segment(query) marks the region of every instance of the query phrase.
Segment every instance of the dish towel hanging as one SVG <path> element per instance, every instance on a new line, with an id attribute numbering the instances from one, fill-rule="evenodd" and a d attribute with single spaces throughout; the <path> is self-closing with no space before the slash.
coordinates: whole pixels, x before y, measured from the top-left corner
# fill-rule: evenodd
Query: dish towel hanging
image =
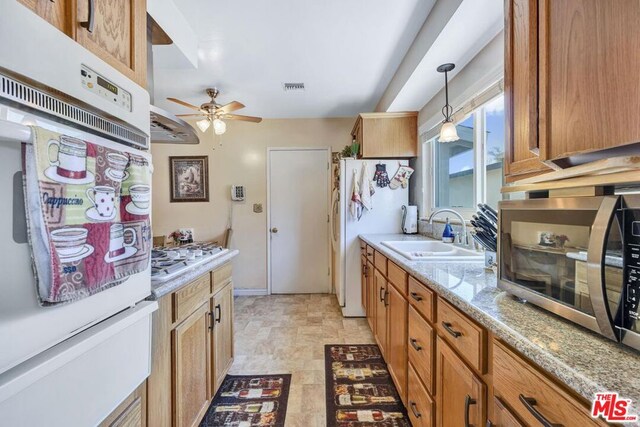
<path id="1" fill-rule="evenodd" d="M 151 165 L 145 157 L 108 148 L 98 143 L 85 141 L 56 133 L 33 126 L 34 142 L 23 144 L 23 179 L 29 239 L 40 305 L 54 305 L 78 300 L 120 284 L 133 274 L 146 270 L 150 262 L 151 236 L 149 215 L 151 191 Z"/>
<path id="2" fill-rule="evenodd" d="M 352 219 L 359 220 L 362 214 L 362 202 L 360 198 L 360 189 L 358 181 L 358 173 L 357 169 L 353 169 L 352 187 L 352 191 L 350 200 L 349 205 L 349 209 Z"/>
<path id="3" fill-rule="evenodd" d="M 373 202 L 372 197 L 375 191 L 368 163 L 363 161 L 363 166 L 360 178 L 360 197 L 363 208 L 369 211 L 373 210 Z"/>

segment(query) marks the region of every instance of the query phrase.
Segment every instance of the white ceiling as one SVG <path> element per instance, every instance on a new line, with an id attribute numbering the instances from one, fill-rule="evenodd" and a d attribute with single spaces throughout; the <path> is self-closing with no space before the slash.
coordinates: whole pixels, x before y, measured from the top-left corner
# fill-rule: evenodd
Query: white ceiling
<path id="1" fill-rule="evenodd" d="M 221 92 L 218 101 L 223 104 L 237 99 L 248 107 L 237 113 L 273 118 L 297 118 L 353 116 L 360 112 L 373 110 L 436 0 L 246 0 L 224 1 L 200 0 L 180 0 L 175 2 L 199 37 L 199 69 L 171 69 L 171 59 L 163 56 L 162 49 L 155 49 L 155 104 L 175 113 L 185 113 L 189 110 L 166 101 L 166 97 L 176 97 L 198 105 L 206 101 L 205 88 L 217 85 Z M 285 93 L 281 87 L 283 82 L 305 82 L 305 93 Z"/>
<path id="2" fill-rule="evenodd" d="M 388 108 L 387 111 L 404 111 L 419 110 L 444 87 L 444 75 L 437 72 L 436 68 L 443 63 L 453 63 L 457 66 L 452 72 L 448 73 L 449 81 L 473 59 L 502 29 L 504 25 L 503 2 L 495 0 L 464 0 L 458 8 L 430 47 L 421 61 Z"/>

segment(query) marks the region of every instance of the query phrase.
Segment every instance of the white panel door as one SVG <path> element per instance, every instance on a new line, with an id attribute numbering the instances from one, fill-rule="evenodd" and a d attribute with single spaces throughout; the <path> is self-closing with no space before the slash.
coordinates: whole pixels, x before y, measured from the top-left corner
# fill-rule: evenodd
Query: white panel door
<path id="1" fill-rule="evenodd" d="M 270 199 L 269 214 L 271 292 L 276 294 L 291 293 L 330 293 L 329 246 L 330 239 L 328 218 L 329 212 L 329 149 L 278 149 L 269 151 L 269 173 L 268 180 Z"/>

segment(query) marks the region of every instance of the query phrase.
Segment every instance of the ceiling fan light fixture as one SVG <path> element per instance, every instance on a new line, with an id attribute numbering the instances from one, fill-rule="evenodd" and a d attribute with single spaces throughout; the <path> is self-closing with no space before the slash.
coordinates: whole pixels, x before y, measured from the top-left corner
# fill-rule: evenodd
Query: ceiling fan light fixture
<path id="1" fill-rule="evenodd" d="M 211 123 L 209 119 L 207 118 L 206 118 L 196 122 L 197 127 L 199 128 L 202 133 L 206 132 L 209 127 L 210 127 Z"/>
<path id="2" fill-rule="evenodd" d="M 448 92 L 448 72 L 452 71 L 455 67 L 455 64 L 451 63 L 445 63 L 436 68 L 438 72 L 444 73 L 445 77 L 445 104 L 442 109 L 442 113 L 444 117 L 444 120 L 440 131 L 439 142 L 453 142 L 459 140 L 456 127 L 452 120 L 453 110 L 449 103 Z"/>
<path id="3" fill-rule="evenodd" d="M 217 135 L 221 135 L 225 133 L 226 131 L 226 123 L 222 120 L 218 118 L 217 118 L 213 120 L 213 124 L 214 132 Z"/>

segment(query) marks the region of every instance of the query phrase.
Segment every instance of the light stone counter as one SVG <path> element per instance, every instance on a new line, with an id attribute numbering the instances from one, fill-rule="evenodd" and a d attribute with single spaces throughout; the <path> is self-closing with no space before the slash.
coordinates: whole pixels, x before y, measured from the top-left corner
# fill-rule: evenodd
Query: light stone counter
<path id="1" fill-rule="evenodd" d="M 640 408 L 640 353 L 614 342 L 530 304 L 521 302 L 497 287 L 497 277 L 493 272 L 485 270 L 482 263 L 440 262 L 410 261 L 379 242 L 389 240 L 431 240 L 423 236 L 365 234 L 359 237 L 376 250 L 382 253 L 417 279 L 428 285 L 440 295 L 528 358 L 536 364 L 589 401 L 593 399 L 595 392 L 617 391 L 622 397 L 632 399 L 634 408 Z"/>
<path id="2" fill-rule="evenodd" d="M 238 250 L 232 250 L 222 255 L 205 263 L 196 266 L 183 272 L 183 273 L 172 279 L 162 282 L 154 283 L 152 280 L 152 293 L 149 299 L 154 300 L 158 300 L 163 296 L 177 290 L 208 271 L 213 270 L 228 262 L 240 253 Z"/>

